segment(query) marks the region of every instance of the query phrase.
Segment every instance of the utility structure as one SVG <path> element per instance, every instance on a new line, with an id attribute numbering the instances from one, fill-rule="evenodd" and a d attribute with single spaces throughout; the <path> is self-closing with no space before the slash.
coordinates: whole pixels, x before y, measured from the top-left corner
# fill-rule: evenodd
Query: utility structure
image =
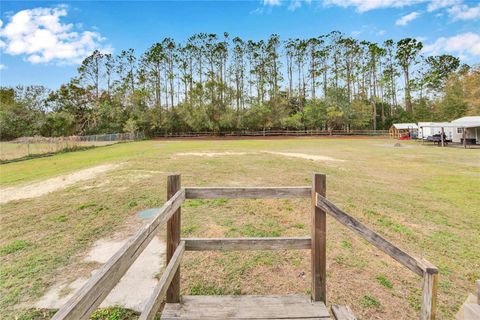
<path id="1" fill-rule="evenodd" d="M 167 192 L 168 200 L 158 211 L 151 221 L 145 225 L 90 278 L 54 316 L 54 320 L 77 319 L 88 319 L 91 313 L 98 307 L 163 225 L 167 223 L 167 266 L 145 306 L 139 318 L 145 320 L 155 318 L 165 298 L 166 302 L 160 319 L 169 320 L 196 319 L 271 319 L 333 319 L 326 305 L 327 300 L 326 283 L 326 248 L 327 236 L 326 223 L 327 215 L 334 218 L 342 224 L 419 276 L 423 279 L 422 305 L 419 320 L 435 320 L 438 274 L 438 269 L 427 260 L 415 258 L 390 242 L 336 206 L 326 198 L 326 175 L 314 173 L 312 187 L 224 187 L 182 188 L 179 174 L 168 176 Z M 311 250 L 311 295 L 227 296 L 180 296 L 180 265 L 185 251 L 236 250 L 304 250 Z M 311 237 L 241 238 L 181 238 L 181 206 L 185 199 L 217 199 L 220 198 L 251 199 L 311 198 Z M 336 320 L 351 320 L 356 319 L 349 307 L 335 305 L 330 309 Z"/>

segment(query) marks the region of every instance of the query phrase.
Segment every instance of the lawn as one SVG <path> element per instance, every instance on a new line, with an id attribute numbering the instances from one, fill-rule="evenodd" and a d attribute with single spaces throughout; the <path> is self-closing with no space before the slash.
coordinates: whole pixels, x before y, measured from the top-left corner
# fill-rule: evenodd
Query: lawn
<path id="1" fill-rule="evenodd" d="M 362 139 L 296 138 L 298 139 L 193 141 L 146 141 L 120 144 L 2 165 L 0 169 L 0 187 L 13 187 L 39 181 L 103 163 L 122 163 L 120 167 L 93 180 L 85 181 L 38 198 L 11 202 L 1 205 L 0 222 L 0 309 L 5 318 L 19 316 L 44 294 L 50 285 L 63 278 L 87 274 L 97 266 L 81 263 L 81 258 L 96 240 L 120 232 L 131 234 L 140 225 L 135 213 L 143 209 L 161 206 L 166 196 L 166 175 L 175 172 L 181 173 L 183 186 L 293 186 L 310 185 L 313 171 L 327 174 L 327 198 L 413 255 L 426 258 L 440 268 L 438 319 L 451 319 L 469 292 L 475 292 L 474 281 L 480 277 L 480 151 L 423 146 L 415 142 L 402 142 L 402 147 L 392 147 L 395 141 L 384 139 Z M 404 319 L 419 318 L 421 279 L 329 217 L 327 224 L 327 304 L 339 303 L 348 304 L 361 319 Z M 186 253 L 182 267 L 181 294 L 268 294 L 309 293 L 310 256 L 308 251 L 279 251 L 275 252 L 214 252 Z M 185 237 L 309 236 L 310 202 L 300 200 L 188 200 L 182 210 L 182 232 Z M 278 153 L 296 153 L 328 157 L 344 161 L 314 160 L 284 156 Z M 203 152 L 219 153 L 210 157 L 197 154 Z"/>
<path id="2" fill-rule="evenodd" d="M 29 157 L 33 158 L 48 154 L 58 153 L 66 150 L 79 149 L 84 149 L 96 146 L 103 146 L 115 143 L 115 141 L 65 141 L 56 141 L 58 142 L 46 143 L 22 143 L 0 142 L 0 161 L 12 161 L 18 159 L 23 159 Z"/>

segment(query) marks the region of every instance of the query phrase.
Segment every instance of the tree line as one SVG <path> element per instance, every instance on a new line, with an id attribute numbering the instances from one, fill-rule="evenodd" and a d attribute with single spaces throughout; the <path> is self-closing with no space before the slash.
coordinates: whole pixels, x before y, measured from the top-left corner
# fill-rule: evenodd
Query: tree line
<path id="1" fill-rule="evenodd" d="M 116 55 L 95 51 L 82 62 L 75 77 L 54 91 L 41 86 L 19 86 L 15 88 L 1 87 L 0 134 L 2 139 L 36 135 L 52 136 L 141 131 L 148 135 L 182 132 L 287 129 L 321 129 L 325 130 L 386 129 L 394 122 L 415 121 L 446 121 L 469 114 L 480 114 L 480 67 L 462 64 L 459 58 L 450 55 L 424 56 L 422 52 L 423 44 L 416 39 L 386 40 L 382 44 L 355 39 L 336 31 L 309 39 L 290 39 L 283 41 L 275 34 L 264 40 L 245 40 L 225 33 L 221 35 L 202 33 L 195 34 L 182 43 L 168 37 L 154 44 L 140 56 L 132 49 L 125 50 Z"/>

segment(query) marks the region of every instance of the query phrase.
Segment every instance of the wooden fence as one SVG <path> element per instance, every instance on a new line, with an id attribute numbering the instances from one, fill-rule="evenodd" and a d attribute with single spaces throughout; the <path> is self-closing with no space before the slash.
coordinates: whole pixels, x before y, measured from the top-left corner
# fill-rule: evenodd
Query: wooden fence
<path id="1" fill-rule="evenodd" d="M 169 133 L 161 135 L 157 135 L 156 137 L 173 138 L 200 137 L 215 137 L 219 136 L 228 137 L 233 137 L 237 136 L 242 137 L 282 136 L 388 136 L 388 130 L 351 130 L 347 131 L 343 130 L 276 130 L 256 131 L 240 130 L 238 131 L 203 132 L 193 132 L 173 133 Z"/>
<path id="2" fill-rule="evenodd" d="M 88 319 L 91 313 L 98 307 L 163 225 L 167 223 L 167 267 L 142 311 L 140 320 L 153 319 L 164 299 L 169 303 L 180 302 L 180 264 L 185 251 L 228 250 L 288 250 L 311 249 L 312 287 L 311 295 L 313 300 L 326 302 L 326 217 L 329 215 L 410 270 L 423 278 L 422 308 L 421 309 L 420 320 L 435 320 L 438 273 L 438 269 L 426 260 L 413 257 L 358 221 L 326 199 L 326 176 L 322 174 L 314 174 L 312 187 L 297 187 L 263 188 L 259 187 L 245 188 L 181 188 L 180 175 L 172 175 L 168 176 L 167 192 L 168 200 L 158 211 L 152 220 L 144 226 L 97 272 L 90 279 L 54 316 L 53 319 Z M 254 199 L 261 198 L 311 198 L 312 214 L 311 237 L 241 238 L 181 238 L 181 205 L 185 199 L 215 199 L 218 198 Z"/>

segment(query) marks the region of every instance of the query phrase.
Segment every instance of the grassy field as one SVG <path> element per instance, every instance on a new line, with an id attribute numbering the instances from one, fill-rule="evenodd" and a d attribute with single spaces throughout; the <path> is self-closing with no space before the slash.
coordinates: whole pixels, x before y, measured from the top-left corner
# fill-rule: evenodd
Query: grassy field
<path id="1" fill-rule="evenodd" d="M 66 150 L 87 148 L 89 147 L 109 145 L 116 142 L 104 141 L 58 141 L 60 142 L 46 143 L 22 143 L 0 142 L 0 160 L 9 161 L 21 158 L 32 157 L 37 157 L 41 155 L 58 153 Z"/>
<path id="2" fill-rule="evenodd" d="M 300 138 L 270 140 L 174 141 L 146 141 L 115 145 L 15 163 L 0 165 L 0 187 L 13 187 L 39 181 L 103 163 L 122 163 L 120 168 L 106 173 L 96 179 L 78 183 L 65 189 L 37 198 L 1 204 L 0 219 L 0 311 L 7 318 L 21 315 L 59 279 L 88 274 L 97 266 L 82 263 L 81 258 L 96 240 L 120 232 L 131 235 L 141 222 L 135 216 L 139 210 L 160 206 L 166 198 L 166 176 L 173 172 L 181 173 L 183 186 L 267 186 L 310 185 L 313 171 L 327 173 L 327 198 L 413 255 L 426 258 L 440 268 L 438 319 L 451 319 L 469 292 L 474 292 L 474 281 L 480 278 L 480 151 L 426 146 L 411 142 L 402 142 L 403 147 L 393 148 L 394 141 L 385 139 L 314 139 Z M 327 304 L 339 303 L 348 304 L 361 319 L 418 319 L 421 279 L 333 220 L 328 218 L 327 233 Z M 310 289 L 310 259 L 308 251 L 280 251 L 276 252 L 186 253 L 182 268 L 181 294 L 269 294 L 308 293 Z M 308 200 L 191 200 L 186 202 L 182 211 L 182 235 L 204 237 L 309 236 L 310 204 Z M 267 152 L 288 152 L 331 157 L 340 161 L 314 161 Z M 185 155 L 180 153 L 224 152 L 215 156 Z"/>

